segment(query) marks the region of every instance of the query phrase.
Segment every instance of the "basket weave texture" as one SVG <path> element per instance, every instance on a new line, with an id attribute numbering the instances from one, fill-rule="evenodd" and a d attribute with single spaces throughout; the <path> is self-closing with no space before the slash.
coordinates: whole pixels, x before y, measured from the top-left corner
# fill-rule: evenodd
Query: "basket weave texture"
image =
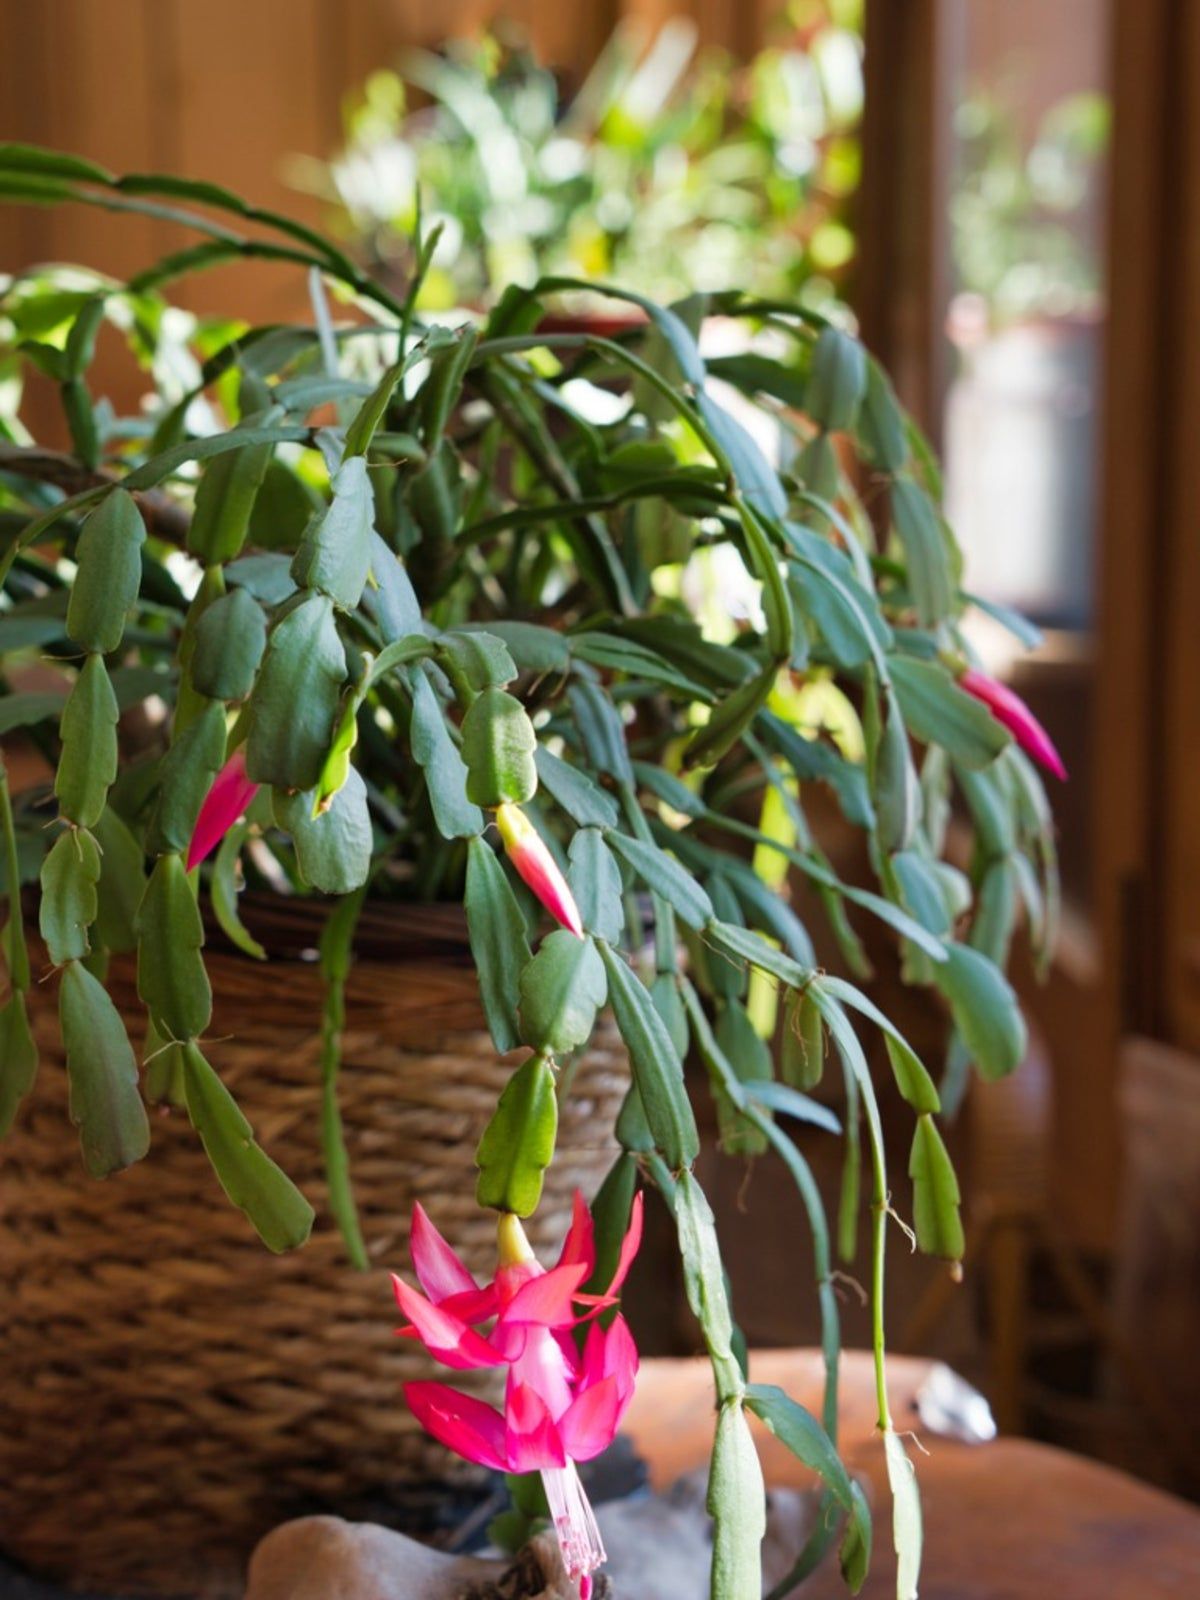
<path id="1" fill-rule="evenodd" d="M 474 971 L 464 956 L 460 924 L 433 910 L 421 925 L 409 911 L 403 938 L 376 916 L 349 978 L 340 1098 L 353 1181 L 373 1269 L 354 1272 L 327 1212 L 319 1143 L 321 981 L 312 962 L 297 958 L 315 930 L 291 929 L 291 954 L 262 966 L 234 953 L 209 952 L 216 1003 L 209 1057 L 251 1120 L 259 1140 L 318 1208 L 312 1241 L 286 1257 L 271 1256 L 221 1192 L 183 1112 L 159 1112 L 148 1159 L 104 1183 L 86 1178 L 66 1109 L 65 1069 L 55 1043 L 53 982 L 39 987 L 33 1018 L 43 1053 L 37 1088 L 0 1154 L 0 1548 L 33 1570 L 99 1593 L 236 1595 L 247 1552 L 278 1521 L 319 1509 L 412 1524 L 414 1504 L 470 1472 L 420 1433 L 399 1394 L 401 1381 L 435 1372 L 417 1344 L 398 1339 L 388 1269 L 408 1271 L 409 1216 L 419 1199 L 481 1279 L 494 1268 L 494 1225 L 474 1204 L 473 1148 L 513 1064 L 498 1057 L 483 1026 Z M 615 1028 L 601 1024 L 562 1101 L 559 1152 L 529 1236 L 540 1254 L 552 1252 L 565 1231 L 574 1187 L 592 1196 L 614 1154 L 611 1131 L 628 1072 Z M 142 1028 L 131 968 L 114 965 L 109 987 L 135 1030 Z"/>

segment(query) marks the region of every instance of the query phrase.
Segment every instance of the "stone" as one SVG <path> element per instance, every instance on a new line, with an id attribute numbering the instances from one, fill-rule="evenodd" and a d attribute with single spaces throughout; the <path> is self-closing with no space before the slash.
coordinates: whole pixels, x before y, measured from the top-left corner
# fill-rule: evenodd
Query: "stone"
<path id="1" fill-rule="evenodd" d="M 499 1559 L 441 1552 L 373 1524 L 352 1524 L 335 1517 L 316 1516 L 285 1524 L 264 1538 L 251 1559 L 245 1600 L 577 1600 L 577 1589 L 564 1572 L 557 1542 L 551 1532 L 541 1533 L 514 1558 Z M 712 1528 L 705 1508 L 706 1472 L 698 1471 L 680 1479 L 664 1494 L 639 1494 L 597 1505 L 596 1516 L 610 1560 L 595 1581 L 595 1600 L 701 1600 L 708 1594 Z M 763 1555 L 764 1594 L 788 1572 L 815 1525 L 819 1495 L 783 1488 L 769 1491 Z"/>
<path id="2" fill-rule="evenodd" d="M 391 1530 L 372 1524 L 353 1524 L 333 1516 L 313 1516 L 284 1524 L 263 1539 L 251 1556 L 245 1600 L 534 1600 L 576 1600 L 576 1588 L 565 1579 L 556 1540 L 549 1534 L 540 1535 L 514 1558 L 495 1559 L 438 1551 Z M 596 1600 L 611 1600 L 610 1586 L 597 1580 Z"/>

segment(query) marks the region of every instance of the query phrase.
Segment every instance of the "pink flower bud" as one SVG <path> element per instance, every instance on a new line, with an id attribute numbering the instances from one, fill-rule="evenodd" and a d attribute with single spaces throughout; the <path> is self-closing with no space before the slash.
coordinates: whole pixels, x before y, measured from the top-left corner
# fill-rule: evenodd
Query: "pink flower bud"
<path id="1" fill-rule="evenodd" d="M 996 719 L 1011 732 L 1018 745 L 1060 780 L 1067 780 L 1066 768 L 1050 736 L 1022 699 L 1006 685 L 973 668 L 969 668 L 961 674 L 958 680 L 960 687 L 986 705 Z"/>
<path id="2" fill-rule="evenodd" d="M 201 807 L 187 855 L 187 870 L 191 871 L 211 853 L 250 805 L 260 786 L 247 778 L 244 747 L 239 747 L 229 758 L 215 779 Z"/>
<path id="3" fill-rule="evenodd" d="M 518 805 L 506 802 L 497 807 L 496 820 L 508 856 L 519 875 L 544 907 L 564 927 L 582 939 L 584 931 L 580 914 L 570 889 L 545 843 Z"/>

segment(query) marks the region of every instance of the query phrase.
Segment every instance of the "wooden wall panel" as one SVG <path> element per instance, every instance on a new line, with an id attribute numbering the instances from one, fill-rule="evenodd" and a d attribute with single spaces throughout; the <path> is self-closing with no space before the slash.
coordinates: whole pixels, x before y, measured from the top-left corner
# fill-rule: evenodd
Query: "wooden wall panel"
<path id="1" fill-rule="evenodd" d="M 752 51 L 776 0 L 444 0 L 434 8 L 422 0 L 30 0 L 0 0 L 0 136 L 79 151 L 120 170 L 170 170 L 223 183 L 260 203 L 316 220 L 316 204 L 289 187 L 283 170 L 289 153 L 327 154 L 338 140 L 342 100 L 375 67 L 389 64 L 406 44 L 436 44 L 449 34 L 469 32 L 500 15 L 526 28 L 545 57 L 570 78 L 579 79 L 622 16 L 639 16 L 652 25 L 675 13 L 693 15 L 704 41 Z M 12 270 L 42 259 L 82 260 L 126 276 L 178 242 L 164 226 L 87 213 L 0 208 L 0 267 Z M 295 309 L 295 277 L 253 265 L 225 268 L 191 290 L 196 308 L 211 311 L 236 305 L 253 318 L 277 316 Z"/>

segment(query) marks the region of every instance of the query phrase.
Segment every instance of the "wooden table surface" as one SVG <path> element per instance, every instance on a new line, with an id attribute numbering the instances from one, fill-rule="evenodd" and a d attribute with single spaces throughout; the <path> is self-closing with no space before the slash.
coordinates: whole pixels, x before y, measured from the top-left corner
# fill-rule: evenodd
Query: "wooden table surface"
<path id="1" fill-rule="evenodd" d="M 973 1446 L 922 1433 L 927 1456 L 913 1450 L 924 1506 L 925 1540 L 921 1600 L 1200 1600 L 1200 1509 L 1121 1473 L 1048 1446 L 1010 1438 Z M 702 1360 L 646 1361 L 625 1427 L 649 1465 L 655 1486 L 663 1486 L 707 1458 L 713 1430 L 713 1392 L 708 1364 Z M 890 1541 L 890 1508 L 881 1446 L 875 1433 L 871 1360 L 867 1352 L 847 1352 L 842 1363 L 840 1427 L 844 1460 L 866 1482 L 875 1520 L 874 1556 L 862 1600 L 894 1600 L 895 1564 Z M 818 1415 L 823 1377 L 819 1353 L 801 1350 L 756 1352 L 751 1358 L 752 1381 L 778 1384 Z M 915 1397 L 930 1364 L 896 1356 L 889 1361 L 889 1399 L 897 1429 L 916 1428 Z M 765 1474 L 770 1484 L 808 1486 L 812 1476 L 763 1429 L 758 1432 Z M 805 1600 L 829 1600 L 846 1594 L 833 1557 L 802 1591 Z"/>

